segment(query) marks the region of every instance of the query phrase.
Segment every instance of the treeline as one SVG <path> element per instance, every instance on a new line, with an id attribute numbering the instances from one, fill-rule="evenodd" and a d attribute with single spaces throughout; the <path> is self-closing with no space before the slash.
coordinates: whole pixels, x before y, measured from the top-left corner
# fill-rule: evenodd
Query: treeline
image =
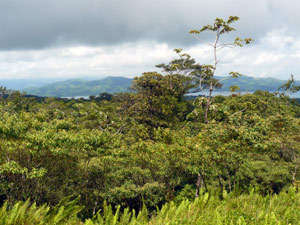
<path id="1" fill-rule="evenodd" d="M 176 87 L 177 78 L 169 76 L 161 76 L 155 73 L 148 73 L 136 79 L 133 84 L 136 93 L 115 95 L 110 101 L 88 101 L 72 99 L 66 102 L 60 99 L 48 98 L 40 102 L 13 92 L 6 98 L 0 100 L 0 144 L 1 156 L 0 177 L 1 183 L 0 190 L 2 203 L 7 200 L 9 204 L 29 199 L 39 205 L 46 204 L 55 205 L 68 195 L 81 196 L 78 204 L 85 207 L 80 214 L 83 218 L 93 216 L 106 202 L 114 207 L 119 205 L 140 211 L 144 203 L 150 211 L 172 200 L 178 202 L 185 199 L 193 199 L 199 195 L 200 190 L 208 191 L 218 189 L 230 192 L 238 188 L 246 191 L 250 187 L 256 187 L 262 194 L 277 193 L 287 188 L 299 179 L 298 167 L 300 162 L 299 147 L 300 112 L 299 104 L 282 95 L 278 96 L 267 92 L 258 92 L 244 96 L 234 95 L 227 97 L 220 96 L 214 97 L 209 116 L 209 123 L 204 123 L 203 117 L 205 108 L 201 107 L 201 98 L 194 101 L 185 100 L 182 95 L 184 87 Z"/>

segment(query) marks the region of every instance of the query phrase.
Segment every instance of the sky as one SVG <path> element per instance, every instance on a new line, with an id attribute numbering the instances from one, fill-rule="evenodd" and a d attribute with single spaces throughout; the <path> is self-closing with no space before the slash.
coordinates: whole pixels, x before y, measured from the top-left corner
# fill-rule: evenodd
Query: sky
<path id="1" fill-rule="evenodd" d="M 220 42 L 228 43 L 236 37 L 251 37 L 255 40 L 252 45 L 241 48 L 225 49 L 217 53 L 220 60 L 216 74 L 224 77 L 231 71 L 237 71 L 244 75 L 256 77 L 272 77 L 280 79 L 288 79 L 292 73 L 296 79 L 300 80 L 300 27 L 299 0 L 253 0 L 249 1 L 241 0 L 150 0 L 53 0 L 49 1 L 33 0 L 0 0 L 0 79 L 21 79 L 72 78 L 85 77 L 102 78 L 108 76 L 118 76 L 133 77 L 149 71 L 160 71 L 155 68 L 155 64 L 166 63 L 176 58 L 173 48 L 181 48 L 193 57 L 199 64 L 213 64 L 213 53 L 211 47 L 201 43 L 188 32 L 192 29 L 199 29 L 204 25 L 212 23 L 216 17 L 227 19 L 230 15 L 239 16 L 240 20 L 233 24 L 237 31 L 221 38 Z M 206 32 L 199 36 L 208 42 L 212 42 L 214 38 L 213 34 Z"/>

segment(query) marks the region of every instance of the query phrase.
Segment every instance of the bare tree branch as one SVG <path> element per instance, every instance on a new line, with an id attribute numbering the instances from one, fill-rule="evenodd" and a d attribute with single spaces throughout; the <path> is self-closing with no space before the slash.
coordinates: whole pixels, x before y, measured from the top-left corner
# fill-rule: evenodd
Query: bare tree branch
<path id="1" fill-rule="evenodd" d="M 214 45 L 205 41 L 194 34 L 194 37 L 201 42 L 212 47 L 214 46 Z"/>
<path id="2" fill-rule="evenodd" d="M 214 88 L 215 88 L 217 84 L 221 83 L 221 82 L 229 79 L 231 77 L 227 77 L 222 79 L 217 81 L 213 87 Z"/>

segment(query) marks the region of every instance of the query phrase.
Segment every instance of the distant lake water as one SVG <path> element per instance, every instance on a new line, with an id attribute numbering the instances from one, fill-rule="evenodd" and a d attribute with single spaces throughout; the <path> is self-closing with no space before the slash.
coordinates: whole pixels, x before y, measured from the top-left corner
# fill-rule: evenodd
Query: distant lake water
<path id="1" fill-rule="evenodd" d="M 225 96 L 229 96 L 233 94 L 232 92 L 228 92 L 224 91 L 220 92 L 215 91 L 211 94 L 214 96 L 219 96 L 217 95 Z M 298 93 L 293 93 L 289 94 L 290 98 L 300 98 L 300 92 L 296 92 Z M 203 93 L 201 92 L 196 92 L 198 93 L 192 93 L 186 95 L 188 96 L 192 96 L 203 95 Z M 248 94 L 252 94 L 255 92 L 234 92 L 234 94 L 239 94 L 243 95 Z M 205 91 L 205 95 L 207 95 L 210 93 L 206 92 Z M 278 93 L 282 93 L 284 92 L 280 92 Z M 272 91 L 271 93 L 273 93 Z"/>
<path id="2" fill-rule="evenodd" d="M 66 97 L 61 97 L 59 98 L 73 99 L 78 99 L 82 98 L 85 99 L 89 99 L 89 96 L 68 96 Z"/>
<path id="3" fill-rule="evenodd" d="M 229 96 L 233 94 L 232 92 L 228 92 L 224 91 L 220 92 L 214 91 L 213 94 L 213 96 L 219 96 L 217 95 L 225 96 Z M 78 99 L 82 98 L 85 99 L 89 99 L 89 96 L 70 96 L 66 97 L 60 97 L 62 98 L 73 99 L 71 98 Z M 295 93 L 290 94 L 288 95 L 292 98 L 300 98 L 300 92 Z M 195 96 L 204 94 L 201 92 L 197 92 L 199 93 L 192 93 L 186 95 L 188 96 Z M 251 94 L 255 92 L 235 92 L 235 93 L 243 95 L 246 94 Z M 208 95 L 208 92 L 205 92 L 206 95 Z"/>

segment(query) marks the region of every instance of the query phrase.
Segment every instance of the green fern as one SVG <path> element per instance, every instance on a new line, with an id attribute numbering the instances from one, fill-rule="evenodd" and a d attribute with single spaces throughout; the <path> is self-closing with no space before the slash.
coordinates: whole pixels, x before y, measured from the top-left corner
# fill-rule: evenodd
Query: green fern
<path id="1" fill-rule="evenodd" d="M 195 201 L 184 200 L 179 204 L 171 201 L 163 205 L 161 209 L 157 208 L 156 211 L 150 214 L 145 205 L 138 214 L 133 210 L 126 208 L 123 211 L 120 205 L 113 210 L 112 206 L 105 203 L 102 210 L 98 211 L 96 215 L 92 218 L 81 221 L 77 214 L 83 208 L 78 205 L 79 197 L 72 200 L 71 196 L 64 199 L 58 204 L 51 208 L 46 205 L 38 206 L 31 204 L 29 200 L 25 202 L 18 202 L 10 206 L 6 201 L 0 209 L 0 224 L 7 225 L 34 225 L 38 224 L 43 225 L 62 224 L 73 225 L 77 224 L 94 225 L 157 225 L 165 224 L 174 225 L 196 225 L 224 224 L 233 225 L 238 224 L 243 225 L 248 224 L 252 225 L 267 224 L 299 224 L 300 218 L 300 194 L 291 189 L 288 193 L 284 192 L 274 195 L 268 195 L 264 196 L 254 193 L 237 195 L 233 194 L 227 194 L 226 198 L 219 198 L 219 193 L 210 194 L 202 193 Z"/>

